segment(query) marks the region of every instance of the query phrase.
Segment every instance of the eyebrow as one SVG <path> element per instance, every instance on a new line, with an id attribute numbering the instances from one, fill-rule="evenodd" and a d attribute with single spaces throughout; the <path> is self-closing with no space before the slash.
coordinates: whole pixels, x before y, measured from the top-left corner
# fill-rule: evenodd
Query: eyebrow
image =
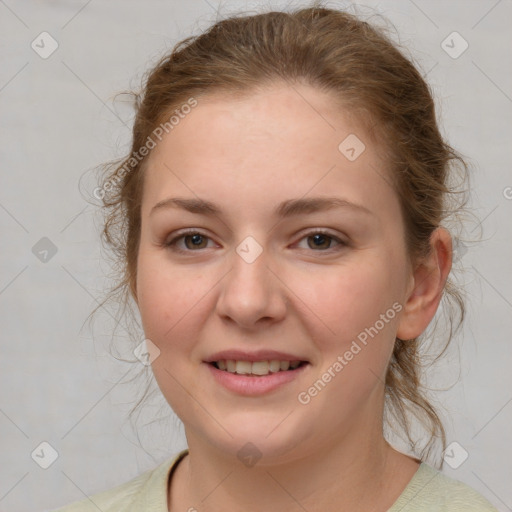
<path id="1" fill-rule="evenodd" d="M 371 211 L 362 205 L 356 204 L 341 198 L 335 197 L 316 197 L 310 198 L 291 199 L 284 201 L 277 206 L 273 211 L 274 216 L 281 218 L 288 218 L 296 215 L 309 214 L 330 210 L 334 208 L 345 208 L 367 214 L 374 215 Z M 223 214 L 221 208 L 214 203 L 209 201 L 197 198 L 167 198 L 155 204 L 151 210 L 150 215 L 159 210 L 171 208 L 179 208 L 195 214 L 210 216 L 215 216 Z"/>

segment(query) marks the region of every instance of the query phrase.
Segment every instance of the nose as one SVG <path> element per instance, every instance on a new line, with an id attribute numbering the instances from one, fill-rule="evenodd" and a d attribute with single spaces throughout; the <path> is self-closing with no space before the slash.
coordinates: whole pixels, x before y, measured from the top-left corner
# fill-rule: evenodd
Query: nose
<path id="1" fill-rule="evenodd" d="M 253 330 L 282 320 L 286 313 L 287 304 L 286 295 L 286 288 L 277 276 L 278 272 L 272 268 L 272 262 L 264 249 L 261 254 L 253 261 L 246 260 L 234 250 L 233 257 L 233 264 L 231 269 L 220 282 L 221 289 L 216 308 L 218 314 L 224 319 L 229 319 L 244 329 Z"/>

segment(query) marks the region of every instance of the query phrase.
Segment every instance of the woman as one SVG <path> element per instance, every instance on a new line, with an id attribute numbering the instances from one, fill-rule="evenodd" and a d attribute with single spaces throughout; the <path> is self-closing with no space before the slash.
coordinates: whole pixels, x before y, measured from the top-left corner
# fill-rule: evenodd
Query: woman
<path id="1" fill-rule="evenodd" d="M 443 296 L 460 297 L 448 278 L 452 263 L 452 239 L 443 225 L 450 199 L 449 174 L 454 162 L 465 163 L 438 133 L 432 96 L 419 72 L 380 31 L 344 12 L 315 6 L 288 14 L 279 12 L 221 20 L 199 37 L 183 41 L 151 71 L 138 106 L 131 153 L 106 179 L 100 193 L 109 212 L 105 228 L 106 237 L 125 256 L 125 283 L 138 306 L 146 338 L 147 357 L 163 395 L 184 424 L 188 449 L 128 483 L 59 510 L 229 511 L 316 510 L 386 511 L 411 510 L 496 510 L 483 496 L 426 463 L 426 448 L 417 458 L 396 450 L 383 436 L 383 417 L 388 405 L 411 440 L 405 409 L 411 405 L 423 415 L 425 428 L 445 445 L 443 424 L 420 390 L 418 340 L 432 320 Z"/>

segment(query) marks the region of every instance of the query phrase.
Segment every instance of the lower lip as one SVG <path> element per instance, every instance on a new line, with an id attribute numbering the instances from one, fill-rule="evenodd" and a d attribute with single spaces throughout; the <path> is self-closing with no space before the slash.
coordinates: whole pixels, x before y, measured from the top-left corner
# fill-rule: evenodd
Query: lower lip
<path id="1" fill-rule="evenodd" d="M 211 364 L 205 363 L 215 380 L 229 390 L 242 395 L 252 396 L 261 395 L 272 391 L 298 378 L 303 372 L 309 364 L 305 364 L 293 370 L 283 371 L 273 373 L 263 376 L 251 376 L 232 373 L 218 369 Z"/>

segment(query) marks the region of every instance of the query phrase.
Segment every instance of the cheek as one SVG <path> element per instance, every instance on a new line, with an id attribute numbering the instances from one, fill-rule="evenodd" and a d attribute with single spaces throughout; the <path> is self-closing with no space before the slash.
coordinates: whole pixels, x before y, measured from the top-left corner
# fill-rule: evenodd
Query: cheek
<path id="1" fill-rule="evenodd" d="M 195 405 L 186 389 L 194 396 L 198 393 L 190 381 L 189 366 L 185 363 L 193 356 L 194 340 L 199 338 L 198 332 L 201 326 L 199 317 L 205 313 L 203 310 L 208 289 L 204 279 L 195 272 L 172 266 L 165 262 L 165 256 L 149 252 L 145 253 L 142 249 L 139 258 L 137 280 L 139 309 L 146 339 L 150 339 L 160 350 L 160 354 L 152 363 L 152 372 L 163 395 L 175 413 L 181 418 L 186 418 L 190 415 L 202 415 L 200 410 L 194 411 Z"/>
<path id="2" fill-rule="evenodd" d="M 139 256 L 137 283 L 139 309 L 146 337 L 152 340 L 163 351 L 169 350 L 171 344 L 174 350 L 179 350 L 180 340 L 185 340 L 184 333 L 191 332 L 192 320 L 199 313 L 201 301 L 208 292 L 208 286 L 205 279 L 196 272 L 166 263 L 165 255 L 145 253 L 142 250 Z"/>
<path id="3" fill-rule="evenodd" d="M 387 368 L 394 344 L 400 304 L 395 300 L 397 296 L 388 275 L 381 266 L 376 265 L 372 268 L 367 266 L 358 270 L 352 266 L 350 271 L 329 274 L 329 278 L 319 283 L 317 279 L 309 278 L 309 284 L 302 283 L 306 305 L 316 314 L 309 313 L 306 327 L 320 357 L 317 371 L 311 381 L 312 386 L 320 380 L 329 382 L 326 393 L 318 393 L 323 396 L 316 403 L 318 407 L 330 400 L 343 405 L 346 415 L 360 404 L 365 403 L 374 390 L 384 382 Z M 340 421 L 340 411 L 326 406 L 325 418 L 334 424 Z"/>
<path id="4" fill-rule="evenodd" d="M 390 259 L 376 258 L 371 263 L 369 259 L 359 264 L 330 270 L 324 277 L 303 275 L 302 279 L 294 282 L 295 289 L 300 289 L 307 307 L 308 314 L 302 317 L 310 337 L 315 344 L 320 358 L 317 379 L 327 372 L 337 375 L 330 390 L 346 403 L 356 402 L 369 394 L 379 380 L 384 380 L 387 366 L 394 344 L 399 312 L 401 307 L 397 300 L 399 296 L 396 276 L 389 268 Z"/>
<path id="5" fill-rule="evenodd" d="M 399 296 L 398 289 L 390 277 L 394 274 L 381 264 L 362 264 L 343 268 L 330 270 L 324 277 L 304 274 L 301 280 L 296 280 L 295 289 L 301 290 L 300 295 L 311 310 L 316 316 L 317 322 L 333 339 L 344 340 L 355 336 L 361 331 L 373 324 L 392 306 Z"/>

